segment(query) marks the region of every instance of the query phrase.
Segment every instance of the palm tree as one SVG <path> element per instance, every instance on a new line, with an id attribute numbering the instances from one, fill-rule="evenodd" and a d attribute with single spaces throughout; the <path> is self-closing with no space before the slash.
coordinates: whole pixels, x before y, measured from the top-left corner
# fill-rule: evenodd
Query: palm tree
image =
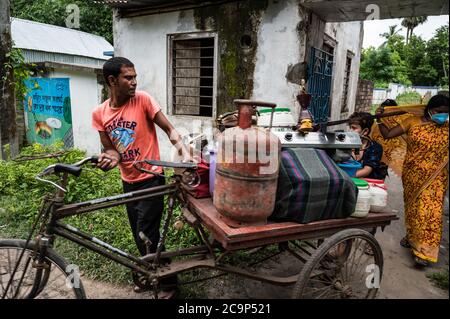
<path id="1" fill-rule="evenodd" d="M 397 29 L 398 25 L 391 25 L 393 26 L 389 26 L 389 31 L 383 33 L 379 35 L 387 40 L 386 41 L 382 43 L 381 47 L 382 46 L 386 46 L 386 45 L 392 37 L 398 34 L 402 29 Z"/>
<path id="2" fill-rule="evenodd" d="M 417 17 L 412 17 L 404 18 L 401 23 L 401 25 L 407 28 L 406 43 L 407 44 L 408 44 L 411 37 L 412 37 L 414 28 L 415 28 L 421 24 L 425 23 L 427 20 L 427 16 L 419 16 Z"/>

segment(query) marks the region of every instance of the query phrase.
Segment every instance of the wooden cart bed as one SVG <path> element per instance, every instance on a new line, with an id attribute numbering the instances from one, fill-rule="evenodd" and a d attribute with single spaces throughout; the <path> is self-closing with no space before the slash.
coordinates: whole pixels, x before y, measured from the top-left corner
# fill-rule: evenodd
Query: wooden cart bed
<path id="1" fill-rule="evenodd" d="M 300 240 L 324 238 L 328 237 L 337 232 L 344 229 L 355 228 L 370 230 L 389 225 L 393 221 L 399 218 L 392 212 L 370 213 L 367 218 L 361 218 L 331 219 L 303 224 L 292 222 L 268 222 L 267 224 L 259 226 L 246 226 L 238 228 L 233 228 L 227 225 L 220 217 L 220 215 L 213 205 L 211 198 L 197 199 L 189 195 L 188 202 L 189 210 L 197 215 L 203 225 L 207 228 L 214 238 L 227 250 L 235 250 L 245 248 L 250 248 L 270 244 L 292 240 Z"/>

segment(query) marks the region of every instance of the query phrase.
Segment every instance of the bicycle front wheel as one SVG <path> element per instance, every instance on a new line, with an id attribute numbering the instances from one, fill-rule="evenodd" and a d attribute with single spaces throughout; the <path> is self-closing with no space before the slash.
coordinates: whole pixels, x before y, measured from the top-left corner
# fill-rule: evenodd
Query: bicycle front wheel
<path id="1" fill-rule="evenodd" d="M 0 298 L 13 299 L 29 299 L 33 298 L 46 299 L 82 299 L 86 298 L 84 289 L 80 279 L 77 269 L 71 265 L 68 265 L 66 261 L 58 255 L 52 249 L 48 249 L 45 258 L 41 276 L 39 276 L 38 288 L 33 289 L 39 270 L 32 266 L 36 254 L 33 250 L 35 244 L 31 241 L 26 248 L 26 240 L 5 239 L 0 241 Z M 24 249 L 25 250 L 13 278 L 12 282 L 10 280 L 21 255 Z M 6 295 L 5 292 L 9 282 L 10 283 Z"/>

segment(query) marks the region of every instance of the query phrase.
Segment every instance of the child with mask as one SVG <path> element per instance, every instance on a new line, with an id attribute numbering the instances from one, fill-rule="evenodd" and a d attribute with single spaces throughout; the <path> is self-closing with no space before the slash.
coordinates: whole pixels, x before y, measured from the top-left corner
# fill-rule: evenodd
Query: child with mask
<path id="1" fill-rule="evenodd" d="M 361 163 L 362 168 L 357 170 L 355 177 L 360 178 L 382 179 L 386 178 L 381 169 L 382 165 L 381 161 L 383 153 L 382 145 L 370 139 L 371 128 L 374 122 L 372 115 L 366 112 L 354 112 L 349 119 L 349 126 L 352 131 L 356 132 L 361 136 L 362 144 L 359 154 L 353 154 L 354 159 Z"/>

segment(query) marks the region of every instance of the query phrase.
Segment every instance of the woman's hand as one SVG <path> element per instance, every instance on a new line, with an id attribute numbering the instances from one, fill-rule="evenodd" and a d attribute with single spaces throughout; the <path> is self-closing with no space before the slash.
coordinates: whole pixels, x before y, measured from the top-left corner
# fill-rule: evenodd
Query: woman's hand
<path id="1" fill-rule="evenodd" d="M 377 108 L 375 112 L 376 115 L 382 115 L 384 112 L 384 106 L 381 106 Z"/>

